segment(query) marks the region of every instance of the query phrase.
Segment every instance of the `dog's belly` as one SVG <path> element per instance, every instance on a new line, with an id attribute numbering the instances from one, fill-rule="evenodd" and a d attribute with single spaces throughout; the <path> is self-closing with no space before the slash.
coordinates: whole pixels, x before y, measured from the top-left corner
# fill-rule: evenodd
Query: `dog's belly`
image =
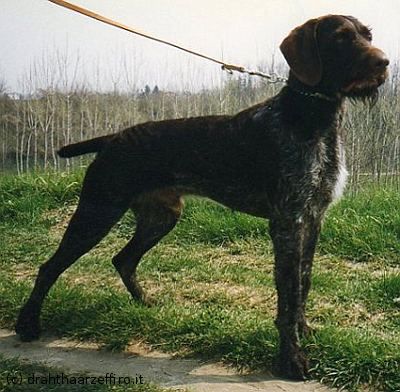
<path id="1" fill-rule="evenodd" d="M 257 217 L 268 218 L 270 217 L 271 204 L 268 191 L 262 190 L 251 190 L 244 186 L 240 186 L 223 184 L 219 184 L 212 182 L 193 182 L 189 185 L 185 185 L 181 184 L 176 186 L 177 192 L 182 195 L 196 195 L 208 198 L 225 206 L 233 210 L 246 213 Z"/>
<path id="2" fill-rule="evenodd" d="M 255 216 L 265 218 L 269 218 L 271 209 L 269 199 L 266 193 L 251 194 L 237 190 L 237 192 L 232 193 L 228 196 L 225 194 L 214 193 L 208 196 L 212 199 L 222 204 L 231 209 L 249 214 Z"/>

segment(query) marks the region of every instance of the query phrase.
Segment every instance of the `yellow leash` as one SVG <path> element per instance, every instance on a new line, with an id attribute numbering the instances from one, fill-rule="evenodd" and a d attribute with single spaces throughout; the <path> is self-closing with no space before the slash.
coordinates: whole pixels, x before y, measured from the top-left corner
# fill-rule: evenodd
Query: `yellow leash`
<path id="1" fill-rule="evenodd" d="M 132 28 L 84 8 L 63 0 L 48 0 L 51 2 L 79 13 L 112 26 L 122 29 L 157 42 L 171 46 L 178 49 L 221 65 L 221 68 L 231 73 L 235 71 L 252 75 L 258 76 L 269 79 L 271 83 L 287 81 L 285 79 L 274 74 L 270 75 L 257 71 L 250 71 L 245 69 L 244 67 L 226 63 L 220 60 L 214 58 L 194 51 L 162 39 L 154 37 L 149 34 Z"/>

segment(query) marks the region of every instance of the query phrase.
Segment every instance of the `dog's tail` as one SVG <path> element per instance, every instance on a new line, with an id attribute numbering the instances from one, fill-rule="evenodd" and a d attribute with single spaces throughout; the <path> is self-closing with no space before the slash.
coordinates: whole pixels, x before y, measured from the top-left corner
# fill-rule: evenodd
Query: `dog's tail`
<path id="1" fill-rule="evenodd" d="M 107 143 L 112 137 L 114 135 L 108 135 L 99 137 L 88 140 L 68 145 L 63 147 L 57 152 L 60 157 L 64 158 L 68 158 L 85 154 L 89 153 L 93 153 L 101 151 Z"/>

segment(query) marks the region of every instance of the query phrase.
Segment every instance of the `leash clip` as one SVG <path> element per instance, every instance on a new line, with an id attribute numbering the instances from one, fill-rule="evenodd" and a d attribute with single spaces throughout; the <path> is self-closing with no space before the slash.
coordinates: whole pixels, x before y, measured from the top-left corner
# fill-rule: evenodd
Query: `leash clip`
<path id="1" fill-rule="evenodd" d="M 243 73 L 245 72 L 245 68 L 241 66 L 238 66 L 230 64 L 223 64 L 221 67 L 222 70 L 227 72 L 232 75 L 234 70 L 238 72 Z"/>

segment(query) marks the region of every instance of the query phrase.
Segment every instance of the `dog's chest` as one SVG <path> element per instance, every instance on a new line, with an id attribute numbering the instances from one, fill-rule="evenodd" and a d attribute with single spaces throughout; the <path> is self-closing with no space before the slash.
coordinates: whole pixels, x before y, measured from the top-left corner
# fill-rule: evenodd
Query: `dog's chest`
<path id="1" fill-rule="evenodd" d="M 311 198 L 314 204 L 327 204 L 340 198 L 344 191 L 348 174 L 345 163 L 345 152 L 340 137 L 336 138 L 335 143 L 327 143 L 322 140 L 314 156 L 314 160 L 310 165 L 314 168 L 310 170 L 310 183 L 311 181 L 310 194 Z"/>
<path id="2" fill-rule="evenodd" d="M 297 206 L 307 206 L 308 209 L 318 211 L 323 210 L 334 200 L 339 199 L 344 190 L 347 177 L 347 171 L 345 165 L 345 159 L 343 147 L 339 137 L 322 139 L 314 145 L 310 145 L 299 148 L 297 153 L 293 160 L 297 162 L 298 168 L 291 165 L 292 173 L 288 169 L 286 174 L 290 177 L 290 186 L 287 187 L 288 195 L 288 199 L 293 201 Z M 282 189 L 283 193 L 286 190 Z"/>
<path id="3" fill-rule="evenodd" d="M 342 196 L 347 182 L 348 172 L 346 168 L 345 157 L 345 151 L 343 145 L 339 139 L 338 152 L 338 166 L 336 180 L 332 193 L 332 201 L 338 200 Z"/>

